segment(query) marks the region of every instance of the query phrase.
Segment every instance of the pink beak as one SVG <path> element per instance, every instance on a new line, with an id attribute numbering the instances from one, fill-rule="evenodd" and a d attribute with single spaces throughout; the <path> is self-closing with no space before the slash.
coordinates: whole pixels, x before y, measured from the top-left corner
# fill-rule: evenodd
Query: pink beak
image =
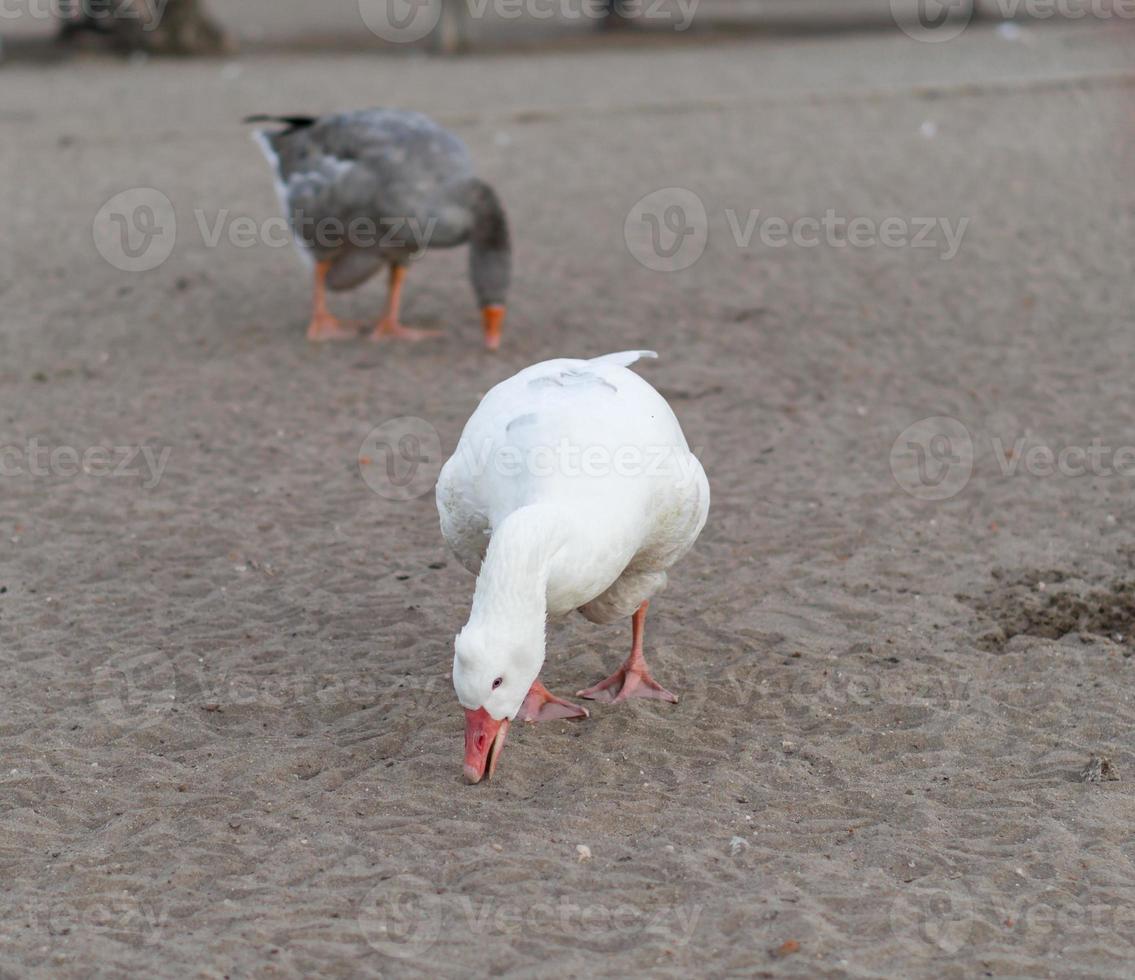
<path id="1" fill-rule="evenodd" d="M 480 782 L 487 774 L 491 780 L 507 735 L 510 723 L 508 719 L 494 720 L 483 707 L 475 711 L 466 709 L 465 753 L 464 774 L 467 782 L 473 784 Z"/>

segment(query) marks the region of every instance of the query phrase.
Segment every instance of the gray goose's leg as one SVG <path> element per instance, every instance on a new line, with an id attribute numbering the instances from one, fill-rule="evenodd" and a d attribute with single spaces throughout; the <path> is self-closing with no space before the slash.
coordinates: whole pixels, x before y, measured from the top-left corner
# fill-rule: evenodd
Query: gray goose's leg
<path id="1" fill-rule="evenodd" d="M 406 266 L 391 263 L 391 267 L 387 300 L 384 313 L 371 335 L 371 339 L 376 341 L 392 338 L 402 339 L 416 342 L 440 335 L 438 331 L 420 330 L 406 327 L 401 324 L 399 317 L 401 293 L 406 273 Z"/>
<path id="2" fill-rule="evenodd" d="M 307 329 L 307 340 L 319 342 L 329 340 L 357 338 L 357 331 L 346 325 L 332 314 L 327 306 L 326 291 L 326 279 L 331 267 L 331 262 L 325 261 L 316 263 L 314 277 L 313 311 L 311 320 Z"/>

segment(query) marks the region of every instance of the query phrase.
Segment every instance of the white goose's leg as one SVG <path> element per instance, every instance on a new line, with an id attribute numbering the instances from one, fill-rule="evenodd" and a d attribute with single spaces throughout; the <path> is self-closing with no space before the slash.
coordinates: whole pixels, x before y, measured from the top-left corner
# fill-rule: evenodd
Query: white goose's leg
<path id="1" fill-rule="evenodd" d="M 655 681 L 649 673 L 643 651 L 644 625 L 649 602 L 645 600 L 632 617 L 633 642 L 631 652 L 624 664 L 608 678 L 589 688 L 577 692 L 577 696 L 589 699 L 617 703 L 633 698 L 654 699 L 677 703 L 678 698 Z M 612 689 L 617 689 L 617 693 L 612 694 Z"/>
<path id="2" fill-rule="evenodd" d="M 531 722 L 590 717 L 587 709 L 555 696 L 537 679 L 532 685 L 518 717 L 522 721 Z"/>

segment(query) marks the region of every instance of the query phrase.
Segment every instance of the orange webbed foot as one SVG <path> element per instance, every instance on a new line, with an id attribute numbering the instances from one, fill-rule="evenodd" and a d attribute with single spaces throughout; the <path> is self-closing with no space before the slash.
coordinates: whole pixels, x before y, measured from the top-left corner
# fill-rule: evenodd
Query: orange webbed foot
<path id="1" fill-rule="evenodd" d="M 419 342 L 441 336 L 441 332 L 434 330 L 425 330 L 407 327 L 396 320 L 384 318 L 376 326 L 370 336 L 371 340 L 376 342 L 388 339 L 398 339 L 410 342 Z"/>
<path id="2" fill-rule="evenodd" d="M 358 337 L 358 328 L 337 318 L 328 313 L 314 315 L 309 325 L 306 336 L 309 341 L 318 342 L 338 340 L 354 339 Z"/>

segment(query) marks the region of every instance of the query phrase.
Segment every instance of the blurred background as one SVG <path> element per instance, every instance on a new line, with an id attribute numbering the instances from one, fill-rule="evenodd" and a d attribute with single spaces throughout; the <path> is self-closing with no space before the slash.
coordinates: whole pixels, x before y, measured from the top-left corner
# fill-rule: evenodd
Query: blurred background
<path id="1" fill-rule="evenodd" d="M 580 42 L 619 27 L 635 27 L 636 39 L 743 35 L 766 32 L 875 30 L 906 26 L 925 35 L 950 33 L 952 26 L 978 21 L 1065 22 L 1130 17 L 1127 0 L 680 0 L 324 0 L 318 4 L 297 0 L 6 0 L 0 10 L 0 32 L 8 44 L 8 55 L 45 54 L 61 33 L 84 48 L 111 47 L 144 50 L 172 49 L 205 52 L 223 46 L 229 50 L 331 49 L 350 50 L 397 48 L 451 52 L 463 49 Z M 179 22 L 180 36 L 153 28 L 162 19 Z M 180 21 L 212 25 L 201 32 L 185 28 Z M 92 30 L 75 30 L 83 23 Z"/>

